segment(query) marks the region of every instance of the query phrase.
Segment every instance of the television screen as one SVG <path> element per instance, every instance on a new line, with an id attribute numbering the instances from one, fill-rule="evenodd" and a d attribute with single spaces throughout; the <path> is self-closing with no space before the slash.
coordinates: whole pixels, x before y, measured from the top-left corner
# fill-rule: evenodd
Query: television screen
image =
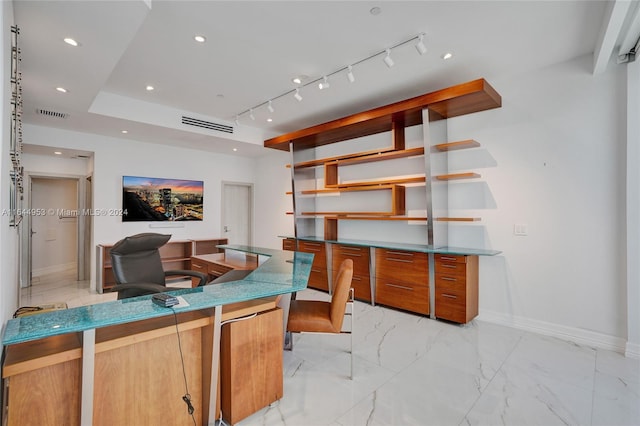
<path id="1" fill-rule="evenodd" d="M 127 176 L 123 176 L 123 221 L 203 221 L 203 181 Z"/>

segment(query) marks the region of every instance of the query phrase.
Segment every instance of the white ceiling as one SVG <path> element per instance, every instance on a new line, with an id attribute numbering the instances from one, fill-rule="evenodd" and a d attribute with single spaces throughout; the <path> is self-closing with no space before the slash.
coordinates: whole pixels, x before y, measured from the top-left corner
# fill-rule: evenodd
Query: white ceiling
<path id="1" fill-rule="evenodd" d="M 102 1 L 47 1 L 13 0 L 15 21 L 20 28 L 24 103 L 23 122 L 110 136 L 247 156 L 261 155 L 262 139 L 480 77 L 489 80 L 543 67 L 594 52 L 609 5 L 600 1 L 316 1 Z M 320 92 L 315 84 L 300 88 L 303 102 L 296 102 L 290 94 L 274 100 L 273 123 L 265 120 L 270 115 L 265 106 L 254 109 L 255 122 L 245 113 L 235 125 L 236 115 L 296 88 L 290 78 L 303 73 L 313 80 L 424 32 L 428 53 L 419 56 L 412 42 L 391 51 L 395 66 L 389 69 L 379 56 L 354 67 L 355 83 L 349 83 L 344 72 L 330 77 L 331 87 Z M 233 135 L 185 126 L 179 122 L 183 114 L 235 127 Z M 70 114 L 65 120 L 35 114 L 41 108 Z M 62 42 L 65 37 L 74 37 L 81 45 L 74 48 Z M 204 45 L 192 40 L 195 33 L 207 36 Z M 444 62 L 441 55 L 452 51 L 454 58 Z M 382 10 L 377 16 L 369 12 L 374 6 Z M 64 86 L 69 92 L 60 94 L 54 88 Z M 156 88 L 151 93 L 144 89 L 149 83 Z"/>

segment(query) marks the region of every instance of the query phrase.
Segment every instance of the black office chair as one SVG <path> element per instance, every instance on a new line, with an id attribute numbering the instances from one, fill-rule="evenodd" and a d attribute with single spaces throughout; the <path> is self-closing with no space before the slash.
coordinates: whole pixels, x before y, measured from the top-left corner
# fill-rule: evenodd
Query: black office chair
<path id="1" fill-rule="evenodd" d="M 126 237 L 115 244 L 110 250 L 113 272 L 116 284 L 112 290 L 118 292 L 118 300 L 142 295 L 163 292 L 171 289 L 166 286 L 166 278 L 172 276 L 192 276 L 200 279 L 198 286 L 206 285 L 208 279 L 207 275 L 196 271 L 186 270 L 178 270 L 164 271 L 161 260 L 159 249 L 170 240 L 171 235 L 152 233 L 143 233 Z"/>

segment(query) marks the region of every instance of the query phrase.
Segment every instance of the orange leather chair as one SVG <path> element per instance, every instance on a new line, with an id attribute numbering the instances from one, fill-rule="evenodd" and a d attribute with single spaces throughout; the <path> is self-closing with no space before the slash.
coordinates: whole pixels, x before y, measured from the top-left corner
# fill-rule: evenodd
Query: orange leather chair
<path id="1" fill-rule="evenodd" d="M 315 333 L 350 334 L 350 378 L 352 378 L 353 372 L 353 290 L 351 286 L 353 274 L 353 260 L 345 259 L 342 263 L 337 275 L 330 302 L 311 300 L 291 300 L 287 327 L 287 331 L 294 333 L 304 332 Z M 348 331 L 341 331 L 345 315 L 350 317 L 350 325 Z M 347 311 L 347 305 L 351 308 Z"/>

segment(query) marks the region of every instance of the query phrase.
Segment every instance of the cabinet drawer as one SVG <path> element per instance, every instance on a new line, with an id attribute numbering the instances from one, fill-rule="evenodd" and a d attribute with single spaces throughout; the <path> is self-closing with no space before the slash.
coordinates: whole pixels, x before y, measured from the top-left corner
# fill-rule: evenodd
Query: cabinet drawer
<path id="1" fill-rule="evenodd" d="M 385 279 L 378 277 L 376 280 L 376 304 L 381 304 L 422 314 L 429 315 L 429 286 L 417 285 Z"/>
<path id="2" fill-rule="evenodd" d="M 287 238 L 288 239 L 283 239 L 282 244 L 283 250 L 291 251 L 295 251 L 296 249 L 296 241 L 295 239 Z"/>
<path id="3" fill-rule="evenodd" d="M 316 242 L 298 240 L 298 251 L 314 254 L 314 258 L 313 265 L 321 267 L 326 268 L 326 256 L 325 243 L 321 242 Z"/>
<path id="4" fill-rule="evenodd" d="M 450 300 L 445 297 L 436 295 L 435 312 L 435 316 L 440 319 L 444 319 L 458 323 L 466 323 L 471 319 L 464 304 L 450 303 Z"/>
<path id="5" fill-rule="evenodd" d="M 439 262 L 467 263 L 467 257 L 469 256 L 461 255 L 453 255 L 436 253 L 435 255 L 435 259 L 436 263 Z"/>
<path id="6" fill-rule="evenodd" d="M 392 250 L 378 248 L 376 251 L 375 264 L 376 262 L 376 276 L 382 278 L 410 283 L 420 284 L 424 286 L 428 285 L 428 255 L 424 253 L 406 251 Z"/>
<path id="7" fill-rule="evenodd" d="M 464 297 L 466 293 L 467 286 L 465 277 L 452 275 L 448 276 L 436 276 L 435 281 L 435 285 L 437 290 L 447 291 Z"/>
<path id="8" fill-rule="evenodd" d="M 217 277 L 222 275 L 232 270 L 234 268 L 231 268 L 213 263 L 209 263 L 207 272 L 212 275 L 216 276 Z"/>
<path id="9" fill-rule="evenodd" d="M 369 248 L 365 247 L 334 245 L 332 249 L 332 262 L 333 276 L 335 277 L 343 260 L 348 259 L 353 259 L 354 275 L 369 276 Z"/>
<path id="10" fill-rule="evenodd" d="M 329 289 L 328 284 L 327 274 L 325 269 L 318 269 L 313 266 L 310 274 L 308 283 L 308 287 L 316 289 L 323 290 L 328 292 Z"/>
<path id="11" fill-rule="evenodd" d="M 360 300 L 370 302 L 371 300 L 371 293 L 370 280 L 368 275 L 365 276 L 353 274 L 352 283 L 351 287 L 354 289 L 354 298 Z"/>

